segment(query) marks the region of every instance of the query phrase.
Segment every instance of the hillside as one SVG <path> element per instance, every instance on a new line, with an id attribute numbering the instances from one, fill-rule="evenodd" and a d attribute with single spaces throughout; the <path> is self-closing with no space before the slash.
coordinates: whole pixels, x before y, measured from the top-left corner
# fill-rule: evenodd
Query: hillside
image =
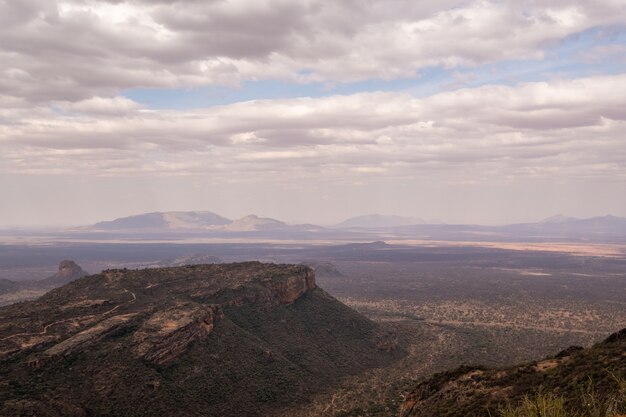
<path id="1" fill-rule="evenodd" d="M 440 373 L 421 383 L 408 395 L 401 409 L 401 417 L 479 417 L 500 415 L 499 411 L 508 404 L 515 409 L 526 395 L 531 398 L 538 393 L 547 395 L 546 399 L 563 397 L 566 407 L 578 411 L 586 408 L 581 402 L 585 395 L 587 405 L 593 402 L 601 403 L 614 395 L 621 395 L 621 399 L 615 403 L 616 413 L 626 413 L 626 385 L 623 381 L 626 377 L 626 328 L 601 342 L 588 349 L 572 347 L 554 356 L 543 360 L 505 369 L 487 369 L 479 367 L 462 367 L 452 371 Z M 609 416 L 617 414 L 597 414 Z"/>
<path id="2" fill-rule="evenodd" d="M 286 406 L 305 401 L 313 394 L 328 388 L 343 376 L 386 365 L 402 355 L 390 335 L 382 333 L 374 323 L 342 304 L 316 286 L 314 272 L 306 266 L 250 263 L 216 264 L 140 270 L 110 270 L 80 279 L 46 294 L 38 300 L 4 307 L 0 311 L 0 415 L 77 416 L 91 415 L 124 416 L 157 415 L 180 416 L 242 416 L 269 415 Z"/>

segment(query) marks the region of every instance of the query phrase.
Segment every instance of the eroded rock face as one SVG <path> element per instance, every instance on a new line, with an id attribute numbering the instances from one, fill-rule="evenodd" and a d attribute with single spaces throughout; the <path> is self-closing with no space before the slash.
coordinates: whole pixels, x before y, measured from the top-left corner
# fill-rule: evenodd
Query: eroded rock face
<path id="1" fill-rule="evenodd" d="M 303 295 L 309 290 L 316 288 L 315 279 L 315 275 L 312 270 L 308 270 L 306 273 L 298 275 L 290 276 L 273 284 L 273 289 L 281 303 L 287 304 L 291 304 Z"/>
<path id="2" fill-rule="evenodd" d="M 138 355 L 149 361 L 162 364 L 174 359 L 180 354 L 185 351 L 188 345 L 192 342 L 205 339 L 212 331 L 216 321 L 224 316 L 218 306 L 182 305 L 154 313 L 133 336 L 136 345 L 133 350 Z"/>
<path id="3" fill-rule="evenodd" d="M 129 313 L 110 317 L 85 330 L 78 333 L 46 350 L 45 354 L 52 356 L 66 354 L 80 350 L 83 347 L 98 341 L 116 331 L 127 323 L 130 319 L 137 314 Z"/>

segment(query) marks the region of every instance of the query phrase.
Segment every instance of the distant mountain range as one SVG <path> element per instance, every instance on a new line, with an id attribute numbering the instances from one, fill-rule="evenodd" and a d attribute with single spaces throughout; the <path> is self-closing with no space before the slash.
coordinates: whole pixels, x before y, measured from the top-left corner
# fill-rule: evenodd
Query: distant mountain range
<path id="1" fill-rule="evenodd" d="M 404 217 L 393 215 L 370 214 L 368 215 L 358 216 L 347 219 L 336 225 L 337 228 L 380 228 L 404 226 L 427 223 L 424 220 L 417 218 Z"/>
<path id="2" fill-rule="evenodd" d="M 260 236 L 279 239 L 284 237 L 305 239 L 322 237 L 326 239 L 369 239 L 373 237 L 404 238 L 452 240 L 534 240 L 557 239 L 592 240 L 626 240 L 626 218 L 609 215 L 582 219 L 558 215 L 536 222 L 492 226 L 457 224 L 446 224 L 435 221 L 426 221 L 416 218 L 391 215 L 373 214 L 349 218 L 335 225 L 326 227 L 310 224 L 291 224 L 275 219 L 249 215 L 239 219 L 232 220 L 209 211 L 195 211 L 193 212 L 158 212 L 135 215 L 97 223 L 93 225 L 73 230 L 77 232 L 102 232 L 140 235 L 145 234 L 198 234 L 224 236 Z"/>
<path id="3" fill-rule="evenodd" d="M 106 230 L 161 230 L 200 229 L 214 229 L 222 226 L 231 224 L 233 221 L 209 211 L 201 211 L 199 212 L 191 211 L 189 212 L 157 212 L 135 215 L 97 223 L 89 229 Z"/>
<path id="4" fill-rule="evenodd" d="M 249 215 L 236 220 L 229 219 L 208 211 L 192 212 L 157 212 L 142 214 L 100 222 L 86 228 L 87 230 L 140 232 L 145 231 L 161 232 L 168 231 L 194 231 L 198 232 L 206 231 L 241 232 L 270 231 L 315 231 L 323 228 L 313 225 L 291 225 L 275 219 Z"/>

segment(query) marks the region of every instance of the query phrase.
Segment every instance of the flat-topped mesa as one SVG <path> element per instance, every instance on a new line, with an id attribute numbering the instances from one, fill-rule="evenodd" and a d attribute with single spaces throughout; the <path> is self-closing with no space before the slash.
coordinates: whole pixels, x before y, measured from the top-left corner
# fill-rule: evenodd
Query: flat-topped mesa
<path id="1" fill-rule="evenodd" d="M 48 293 L 42 300 L 59 306 L 59 317 L 43 318 L 40 324 L 33 323 L 32 328 L 0 341 L 0 357 L 17 353 L 22 350 L 54 341 L 58 342 L 42 352 L 46 357 L 71 354 L 95 344 L 118 332 L 131 331 L 134 335 L 131 342 L 133 353 L 149 361 L 161 364 L 172 361 L 185 351 L 191 343 L 206 339 L 213 331 L 215 324 L 223 318 L 225 311 L 234 311 L 243 306 L 269 308 L 292 304 L 316 287 L 314 271 L 309 266 L 265 264 L 257 262 L 230 264 L 211 264 L 137 270 L 121 269 L 107 270 Z M 60 269 L 71 269 L 75 264 L 65 260 Z"/>
<path id="2" fill-rule="evenodd" d="M 402 349 L 395 349 L 394 339 L 382 333 L 376 324 L 339 302 L 316 285 L 314 271 L 308 266 L 246 262 L 227 264 L 204 264 L 165 268 L 107 270 L 75 281 L 47 293 L 38 300 L 0 308 L 0 374 L 12 383 L 0 384 L 0 415 L 93 416 L 162 415 L 216 415 L 227 417 L 276 415 L 278 408 L 305 401 L 346 377 L 388 364 L 404 355 Z M 55 384 L 42 384 L 43 377 Z"/>

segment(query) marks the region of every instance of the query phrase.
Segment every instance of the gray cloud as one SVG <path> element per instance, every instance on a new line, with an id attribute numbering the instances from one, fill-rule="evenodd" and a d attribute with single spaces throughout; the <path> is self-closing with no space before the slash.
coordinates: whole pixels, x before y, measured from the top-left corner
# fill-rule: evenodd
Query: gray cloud
<path id="1" fill-rule="evenodd" d="M 254 101 L 188 111 L 144 110 L 125 98 L 100 98 L 71 103 L 61 103 L 61 113 L 47 108 L 2 108 L 0 116 L 14 121 L 0 127 L 0 142 L 5 151 L 0 158 L 3 172 L 80 173 L 98 176 L 141 174 L 160 175 L 191 175 L 210 172 L 217 177 L 252 176 L 258 180 L 277 172 L 291 172 L 289 179 L 296 182 L 301 175 L 323 175 L 329 168 L 334 175 L 352 179 L 383 172 L 388 176 L 426 175 L 438 171 L 444 180 L 462 175 L 468 179 L 498 181 L 508 175 L 613 177 L 626 175 L 626 162 L 623 141 L 626 128 L 626 98 L 619 92 L 626 91 L 626 75 L 553 82 L 524 83 L 514 87 L 488 86 L 443 93 L 421 99 L 398 93 L 365 93 L 346 96 Z M 16 104 L 8 98 L 0 103 Z"/>
<path id="2" fill-rule="evenodd" d="M 624 3 L 607 0 L 588 2 L 556 1 L 546 7 L 544 2 L 485 1 L 421 3 L 413 4 L 398 0 L 328 2 L 319 0 L 296 2 L 283 0 L 243 1 L 110 1 L 74 0 L 64 2 L 33 0 L 0 2 L 0 92 L 36 102 L 55 100 L 79 101 L 96 96 L 109 96 L 132 87 L 183 87 L 207 85 L 234 85 L 242 81 L 277 78 L 304 81 L 313 80 L 329 82 L 413 76 L 422 68 L 433 66 L 479 65 L 504 59 L 516 59 L 541 56 L 545 47 L 566 37 L 594 27 L 623 23 Z"/>
<path id="3" fill-rule="evenodd" d="M 259 204 L 259 214 L 275 215 L 276 201 L 288 193 L 291 208 L 319 211 L 341 208 L 348 217 L 363 207 L 426 217 L 458 216 L 469 205 L 483 209 L 487 220 L 495 214 L 484 207 L 484 196 L 510 195 L 512 213 L 530 206 L 521 200 L 537 192 L 546 211 L 555 209 L 550 198 L 566 189 L 571 207 L 625 207 L 624 195 L 617 192 L 626 180 L 626 75 L 619 75 L 459 89 L 419 99 L 405 93 L 367 93 L 326 97 L 252 101 L 185 111 L 148 109 L 120 95 L 126 89 L 142 87 L 180 88 L 213 85 L 237 86 L 241 81 L 270 79 L 328 83 L 414 76 L 430 67 L 475 67 L 504 60 L 542 58 L 546 48 L 583 31 L 625 24 L 626 6 L 623 1 L 528 1 L 408 2 L 404 0 L 288 1 L 112 0 L 0 1 L 0 186 L 8 196 L 0 200 L 0 217 L 6 222 L 21 222 L 24 207 L 54 204 L 53 197 L 74 186 L 98 205 L 82 212 L 99 213 L 99 207 L 127 207 L 116 215 L 128 214 L 128 210 L 189 209 L 190 205 L 171 206 L 172 196 L 216 210 Z M 624 46 L 606 44 L 579 54 L 589 62 L 606 59 L 623 60 Z M 464 85 L 468 76 L 463 69 L 452 89 Z M 311 197 L 328 202 L 328 209 L 308 203 Z M 58 219 L 68 209 L 64 201 L 56 211 Z M 405 207 L 424 208 L 423 212 L 407 212 Z"/>

